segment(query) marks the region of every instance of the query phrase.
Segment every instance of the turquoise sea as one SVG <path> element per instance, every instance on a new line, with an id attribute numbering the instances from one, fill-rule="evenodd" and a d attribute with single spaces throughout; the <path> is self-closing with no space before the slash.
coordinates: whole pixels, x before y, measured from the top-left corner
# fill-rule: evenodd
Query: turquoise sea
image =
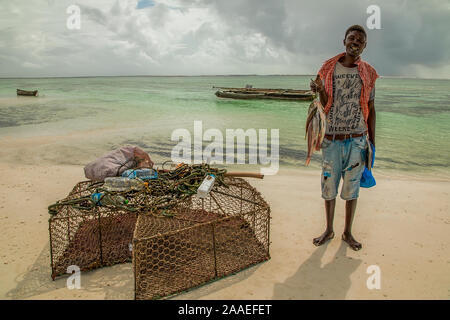
<path id="1" fill-rule="evenodd" d="M 309 102 L 220 99 L 215 96 L 213 86 L 242 87 L 249 83 L 255 87 L 308 89 L 310 76 L 201 76 L 196 77 L 104 77 L 80 78 L 4 79 L 0 79 L 0 145 L 5 146 L 0 151 L 0 161 L 17 162 L 25 164 L 65 164 L 84 165 L 104 153 L 125 144 L 134 144 L 142 147 L 158 162 L 169 159 L 171 151 L 176 144 L 171 138 L 172 131 L 182 127 L 194 133 L 194 121 L 202 120 L 204 130 L 215 128 L 221 130 L 225 136 L 225 129 L 280 129 L 280 167 L 303 168 L 306 155 L 305 122 Z M 377 80 L 375 104 L 377 115 L 375 170 L 450 177 L 450 80 L 391 78 L 382 78 Z M 39 90 L 40 97 L 16 97 L 16 88 Z M 320 168 L 320 153 L 316 153 L 311 164 L 312 168 Z"/>

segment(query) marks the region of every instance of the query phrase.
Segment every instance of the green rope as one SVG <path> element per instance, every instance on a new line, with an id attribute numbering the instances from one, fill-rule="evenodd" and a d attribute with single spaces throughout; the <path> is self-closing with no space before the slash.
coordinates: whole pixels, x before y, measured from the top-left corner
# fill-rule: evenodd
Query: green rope
<path id="1" fill-rule="evenodd" d="M 109 203 L 102 205 L 105 207 L 119 209 L 131 212 L 148 212 L 159 217 L 173 217 L 175 213 L 172 209 L 176 207 L 179 203 L 196 194 L 198 188 L 207 174 L 214 174 L 216 178 L 216 185 L 221 186 L 228 187 L 224 181 L 225 169 L 212 168 L 207 164 L 200 164 L 192 165 L 182 164 L 173 170 L 166 172 L 158 172 L 158 178 L 153 180 L 149 180 L 148 184 L 145 184 L 141 190 L 135 190 L 116 192 L 105 190 L 103 183 L 98 184 L 97 188 L 91 188 L 97 193 L 103 193 L 102 198 L 108 196 L 112 199 L 116 196 L 120 195 L 129 201 L 127 205 L 116 203 Z M 48 207 L 49 214 L 55 215 L 62 206 L 70 206 L 75 209 L 83 211 L 90 211 L 98 204 L 93 201 L 90 196 L 86 196 L 74 199 L 60 200 Z"/>

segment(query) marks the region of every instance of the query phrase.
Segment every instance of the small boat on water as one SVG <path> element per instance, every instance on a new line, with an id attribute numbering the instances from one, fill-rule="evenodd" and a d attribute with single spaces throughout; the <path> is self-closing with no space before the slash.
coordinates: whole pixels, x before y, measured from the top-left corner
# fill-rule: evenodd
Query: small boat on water
<path id="1" fill-rule="evenodd" d="M 15 91 L 17 91 L 17 95 L 24 96 L 37 96 L 38 94 L 38 90 L 30 91 L 18 89 Z"/>
<path id="2" fill-rule="evenodd" d="M 265 99 L 280 100 L 303 101 L 312 101 L 314 98 L 314 93 L 309 90 L 281 89 L 252 88 L 248 86 L 245 88 L 213 87 L 213 88 L 220 89 L 214 94 L 218 97 L 222 98 L 245 99 Z"/>

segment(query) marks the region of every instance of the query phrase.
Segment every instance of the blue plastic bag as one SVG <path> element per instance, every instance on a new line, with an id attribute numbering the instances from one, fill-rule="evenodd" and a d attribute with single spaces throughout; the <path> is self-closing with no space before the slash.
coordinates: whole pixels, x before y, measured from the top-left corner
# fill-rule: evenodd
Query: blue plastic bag
<path id="1" fill-rule="evenodd" d="M 360 183 L 360 187 L 366 188 L 370 188 L 376 185 L 376 183 L 375 179 L 372 174 L 372 171 L 367 168 L 367 166 L 365 166 L 364 171 L 361 178 Z M 370 141 L 369 143 L 373 154 L 372 158 L 372 162 L 371 167 L 373 168 L 375 157 L 375 147 Z"/>

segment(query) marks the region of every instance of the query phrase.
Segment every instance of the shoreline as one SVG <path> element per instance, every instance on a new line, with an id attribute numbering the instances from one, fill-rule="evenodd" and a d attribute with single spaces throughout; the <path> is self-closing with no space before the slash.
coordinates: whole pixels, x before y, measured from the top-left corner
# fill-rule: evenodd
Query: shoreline
<path id="1" fill-rule="evenodd" d="M 325 223 L 323 201 L 320 196 L 320 170 L 311 169 L 281 169 L 277 175 L 247 180 L 258 189 L 271 207 L 270 260 L 223 279 L 175 296 L 170 299 L 400 299 L 450 299 L 449 248 L 450 244 L 450 219 L 448 215 L 450 204 L 450 181 L 417 180 L 413 178 L 396 178 L 376 174 L 377 187 L 361 190 L 353 230 L 356 239 L 363 243 L 363 250 L 353 252 L 340 238 L 343 229 L 345 201 L 336 200 L 335 238 L 324 246 L 316 247 L 310 241 L 324 231 Z M 52 281 L 50 275 L 48 220 L 47 206 L 65 197 L 77 182 L 84 180 L 83 166 L 63 165 L 18 165 L 0 162 L 0 202 L 1 241 L 0 268 L 0 299 L 133 299 L 134 283 L 131 264 L 118 265 L 82 273 L 81 290 L 67 290 L 65 277 Z M 366 285 L 367 268 L 372 265 L 379 265 L 382 277 L 380 290 L 369 290 Z"/>
<path id="2" fill-rule="evenodd" d="M 94 135 L 109 135 L 117 132 L 112 126 L 101 128 L 93 128 L 81 131 L 75 130 L 67 133 L 55 134 L 52 132 L 44 133 L 40 135 L 29 133 L 21 135 L 15 134 L 5 135 L 3 141 L 0 140 L 0 163 L 15 165 L 33 165 L 33 163 L 39 163 L 46 166 L 70 165 L 83 167 L 88 163 L 98 157 L 111 150 L 105 149 L 106 150 L 96 149 L 96 145 L 83 145 L 81 141 L 88 141 Z M 383 168 L 378 168 L 376 158 L 373 172 L 375 179 L 379 178 L 404 180 L 425 181 L 446 182 L 450 181 L 450 171 L 434 169 L 424 170 L 402 170 Z M 320 164 L 317 159 L 321 157 L 319 152 L 314 154 L 310 167 L 304 166 L 304 160 L 297 163 L 280 164 L 278 173 L 291 171 L 304 173 L 320 171 Z M 268 166 L 246 164 L 242 165 L 235 164 L 231 165 L 224 164 L 212 165 L 224 168 L 228 168 L 232 171 L 258 171 L 262 168 L 267 168 Z M 150 150 L 147 151 L 156 163 L 168 160 L 167 156 L 163 156 L 157 153 L 158 145 L 147 146 L 147 148 L 155 148 L 154 153 Z M 70 161 L 63 160 L 51 155 L 47 151 L 56 147 L 60 149 Z M 170 153 L 170 149 L 162 150 L 163 153 Z M 70 147 L 77 151 L 77 153 L 70 152 Z M 86 157 L 86 150 L 90 151 Z M 382 166 L 387 166 L 384 162 Z M 321 173 L 317 173 L 318 178 Z"/>

